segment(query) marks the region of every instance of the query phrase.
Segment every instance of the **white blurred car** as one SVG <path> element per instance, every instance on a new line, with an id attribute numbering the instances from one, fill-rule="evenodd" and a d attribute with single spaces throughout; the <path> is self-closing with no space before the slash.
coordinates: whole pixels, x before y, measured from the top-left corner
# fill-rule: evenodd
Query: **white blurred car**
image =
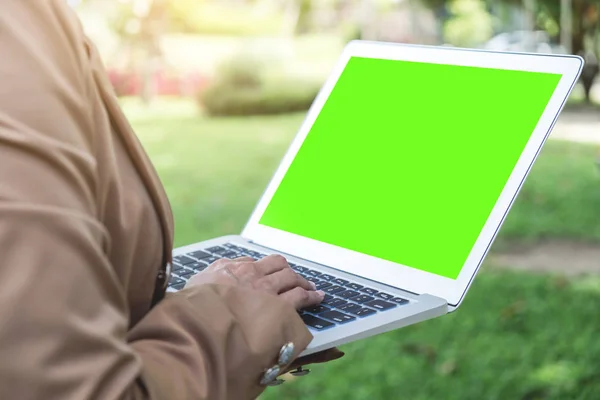
<path id="1" fill-rule="evenodd" d="M 499 34 L 495 36 L 483 45 L 484 49 L 500 51 L 529 52 L 551 54 L 565 54 L 566 52 L 562 46 L 552 43 L 548 34 L 544 31 L 513 31 Z"/>

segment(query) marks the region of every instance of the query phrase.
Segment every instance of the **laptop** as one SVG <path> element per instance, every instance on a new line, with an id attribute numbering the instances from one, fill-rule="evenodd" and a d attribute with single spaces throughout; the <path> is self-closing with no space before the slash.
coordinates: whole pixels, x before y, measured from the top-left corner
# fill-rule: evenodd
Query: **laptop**
<path id="1" fill-rule="evenodd" d="M 218 259 L 248 256 L 258 259 L 270 254 L 283 254 L 293 269 L 327 293 L 322 304 L 299 312 L 314 338 L 302 356 L 448 314 L 459 307 L 581 72 L 584 60 L 576 56 L 509 53 L 451 48 L 354 41 L 348 44 L 321 90 L 241 234 L 216 238 L 176 249 L 168 291 L 181 290 L 188 278 Z"/>

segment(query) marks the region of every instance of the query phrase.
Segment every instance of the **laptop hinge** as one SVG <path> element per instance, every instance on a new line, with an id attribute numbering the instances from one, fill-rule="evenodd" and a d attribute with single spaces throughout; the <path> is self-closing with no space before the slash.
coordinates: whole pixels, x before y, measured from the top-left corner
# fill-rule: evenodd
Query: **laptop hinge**
<path id="1" fill-rule="evenodd" d="M 249 243 L 262 247 L 269 250 L 294 257 L 298 259 L 328 268 L 352 276 L 368 281 L 369 281 L 395 289 L 403 291 L 409 293 L 416 296 L 420 294 L 411 291 L 382 282 L 377 281 L 361 276 L 326 265 L 291 254 L 260 244 L 252 240 L 249 240 L 242 237 L 244 239 Z"/>

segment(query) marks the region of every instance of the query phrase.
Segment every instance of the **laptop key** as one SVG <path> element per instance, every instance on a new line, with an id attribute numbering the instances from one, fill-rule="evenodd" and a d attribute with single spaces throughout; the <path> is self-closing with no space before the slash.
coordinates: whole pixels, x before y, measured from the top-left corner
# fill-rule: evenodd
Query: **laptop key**
<path id="1" fill-rule="evenodd" d="M 232 244 L 227 243 L 229 244 L 225 244 L 224 247 L 228 248 L 232 251 L 234 251 L 240 253 L 246 250 L 242 248 Z"/>
<path id="2" fill-rule="evenodd" d="M 198 259 L 203 259 L 211 257 L 211 254 L 208 253 L 204 251 L 197 251 L 189 254 L 190 256 L 195 258 Z"/>
<path id="3" fill-rule="evenodd" d="M 375 295 L 375 296 L 381 298 L 385 300 L 389 300 L 393 299 L 394 296 L 383 292 L 380 292 Z"/>
<path id="4" fill-rule="evenodd" d="M 180 275 L 187 273 L 190 270 L 184 269 L 180 269 L 182 270 L 172 272 L 171 276 L 170 277 L 169 284 L 171 284 L 171 281 L 182 277 Z"/>
<path id="5" fill-rule="evenodd" d="M 316 289 L 318 290 L 322 290 L 331 286 L 332 286 L 332 283 L 324 281 L 318 281 L 320 282 L 316 283 Z"/>
<path id="6" fill-rule="evenodd" d="M 365 303 L 371 301 L 375 300 L 374 299 L 373 297 L 365 295 L 361 295 L 351 299 L 355 302 L 360 303 Z"/>
<path id="7" fill-rule="evenodd" d="M 360 293 L 352 290 L 347 290 L 343 292 L 337 294 L 337 296 L 346 299 L 350 299 L 352 298 L 360 295 Z"/>
<path id="8" fill-rule="evenodd" d="M 335 297 L 329 294 L 325 294 L 324 298 L 321 303 L 322 304 L 326 304 L 331 301 L 335 299 Z"/>
<path id="9" fill-rule="evenodd" d="M 185 265 L 195 262 L 197 261 L 185 255 L 181 255 L 173 258 L 173 261 L 180 264 Z"/>
<path id="10" fill-rule="evenodd" d="M 320 313 L 320 317 L 342 324 L 345 323 L 350 322 L 356 319 L 355 317 L 348 315 L 345 314 L 338 311 L 329 311 L 321 314 Z"/>
<path id="11" fill-rule="evenodd" d="M 319 277 L 322 279 L 327 281 L 331 281 L 337 278 L 334 277 L 334 276 L 326 274 L 323 274 Z"/>
<path id="12" fill-rule="evenodd" d="M 206 269 L 208 266 L 206 263 L 202 262 L 198 262 L 193 264 L 188 265 L 188 268 L 190 268 L 197 272 L 200 272 Z"/>
<path id="13" fill-rule="evenodd" d="M 180 278 L 172 276 L 170 280 L 169 281 L 169 285 L 172 286 L 180 284 L 184 283 L 185 285 L 186 281 Z"/>
<path id="14" fill-rule="evenodd" d="M 215 262 L 221 258 L 217 257 L 211 256 L 213 257 L 210 257 L 202 260 L 205 262 L 209 264 L 209 265 Z"/>
<path id="15" fill-rule="evenodd" d="M 391 301 L 396 303 L 400 305 L 408 304 L 409 302 L 409 301 L 403 298 L 398 297 L 391 300 Z"/>
<path id="16" fill-rule="evenodd" d="M 362 288 L 360 291 L 365 293 L 369 295 L 374 295 L 378 293 L 378 291 L 376 290 L 371 288 L 365 287 L 366 288 Z"/>
<path id="17" fill-rule="evenodd" d="M 389 302 L 384 301 L 379 299 L 377 299 L 370 302 L 363 304 L 366 306 L 374 308 L 378 310 L 383 310 L 381 311 L 387 310 L 393 308 L 397 306 L 397 304 Z"/>
<path id="18" fill-rule="evenodd" d="M 304 273 L 306 274 L 314 277 L 318 277 L 323 274 L 322 273 L 314 270 L 309 270 Z"/>
<path id="19" fill-rule="evenodd" d="M 339 307 L 338 306 L 339 310 L 353 314 L 355 314 L 364 307 L 361 306 L 361 305 L 350 303 L 347 304 L 343 306 Z"/>
<path id="20" fill-rule="evenodd" d="M 330 322 L 317 317 L 310 314 L 302 314 L 301 317 L 305 324 L 308 326 L 318 330 L 322 330 L 330 327 L 335 326 L 335 323 Z"/>
<path id="21" fill-rule="evenodd" d="M 305 311 L 312 314 L 318 314 L 329 310 L 331 309 L 327 307 L 322 305 L 318 305 L 306 309 L 303 311 Z"/>
<path id="22" fill-rule="evenodd" d="M 349 284 L 345 285 L 346 287 L 357 291 L 363 288 L 363 286 L 355 283 L 347 283 Z"/>
<path id="23" fill-rule="evenodd" d="M 334 299 L 327 303 L 326 302 L 327 306 L 334 308 L 338 308 L 344 305 L 345 305 L 349 303 L 345 300 L 338 298 L 336 298 Z"/>
<path id="24" fill-rule="evenodd" d="M 306 273 L 309 269 L 305 267 L 297 265 L 295 265 L 291 268 L 300 273 Z"/>
<path id="25" fill-rule="evenodd" d="M 207 252 L 218 254 L 223 253 L 228 251 L 228 249 L 220 246 L 216 246 L 206 249 Z"/>
<path id="26" fill-rule="evenodd" d="M 346 289 L 340 286 L 336 285 L 334 286 L 332 286 L 325 289 L 324 290 L 325 293 L 334 294 L 341 292 L 345 290 Z"/>
<path id="27" fill-rule="evenodd" d="M 176 271 L 184 268 L 182 264 L 174 261 L 172 264 L 172 271 L 174 272 Z"/>
<path id="28" fill-rule="evenodd" d="M 304 276 L 307 281 L 312 282 L 316 284 L 320 282 L 320 280 L 312 276 Z"/>
<path id="29" fill-rule="evenodd" d="M 343 286 L 349 283 L 349 281 L 343 279 L 337 278 L 338 279 L 334 279 L 333 282 L 334 283 L 338 285 Z"/>
<path id="30" fill-rule="evenodd" d="M 192 276 L 196 274 L 196 272 L 191 270 L 189 270 L 182 273 L 177 274 L 182 278 L 188 279 Z"/>
<path id="31" fill-rule="evenodd" d="M 231 251 L 227 251 L 229 252 L 222 253 L 221 255 L 223 258 L 227 258 L 231 259 L 238 258 L 239 256 L 239 254 L 235 252 Z"/>
<path id="32" fill-rule="evenodd" d="M 365 317 L 376 313 L 376 311 L 372 309 L 368 308 L 363 308 L 361 309 L 354 314 L 360 317 Z"/>

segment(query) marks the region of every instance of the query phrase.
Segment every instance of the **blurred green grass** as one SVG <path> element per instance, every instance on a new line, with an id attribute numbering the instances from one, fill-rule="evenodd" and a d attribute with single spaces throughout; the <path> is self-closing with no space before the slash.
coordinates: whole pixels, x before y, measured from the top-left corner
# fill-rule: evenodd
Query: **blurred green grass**
<path id="1" fill-rule="evenodd" d="M 596 242 L 600 241 L 600 188 L 600 168 L 596 161 L 600 159 L 600 147 L 559 141 L 549 141 L 545 146 L 522 189 L 500 233 L 500 238 L 508 241 L 523 240 L 564 239 Z"/>
<path id="2" fill-rule="evenodd" d="M 263 399 L 432 399 L 464 400 L 497 399 L 600 399 L 600 343 L 597 339 L 600 328 L 597 307 L 600 302 L 600 277 L 568 279 L 562 277 L 484 270 L 477 279 L 460 310 L 455 314 L 345 346 L 346 359 L 323 366 L 315 366 L 312 375 L 268 390 Z M 274 117 L 205 119 L 184 103 L 158 102 L 149 111 L 126 99 L 125 109 L 158 170 L 171 200 L 176 220 L 176 246 L 220 235 L 240 232 L 303 118 L 301 114 Z M 595 162 L 597 147 L 550 141 L 545 148 L 501 232 L 501 242 L 555 238 L 592 241 L 600 241 L 600 177 Z"/>
<path id="3" fill-rule="evenodd" d="M 393 399 L 429 400 L 433 399 L 456 400 L 600 399 L 600 372 L 598 368 L 600 319 L 597 315 L 597 305 L 600 298 L 600 278 L 568 281 L 561 278 L 506 272 L 483 272 L 477 279 L 460 310 L 454 314 L 344 346 L 345 358 L 327 365 L 313 367 L 310 375 L 268 390 L 262 399 L 323 399 L 334 400 Z"/>
<path id="4" fill-rule="evenodd" d="M 194 113 L 186 113 L 184 106 L 180 109 L 157 104 L 148 112 L 144 113 L 138 104 L 125 101 L 126 109 L 135 129 L 159 173 L 171 201 L 176 224 L 175 242 L 177 246 L 225 234 L 240 233 L 245 223 L 261 195 L 302 118 L 300 115 L 263 118 L 244 118 L 204 119 Z"/>

